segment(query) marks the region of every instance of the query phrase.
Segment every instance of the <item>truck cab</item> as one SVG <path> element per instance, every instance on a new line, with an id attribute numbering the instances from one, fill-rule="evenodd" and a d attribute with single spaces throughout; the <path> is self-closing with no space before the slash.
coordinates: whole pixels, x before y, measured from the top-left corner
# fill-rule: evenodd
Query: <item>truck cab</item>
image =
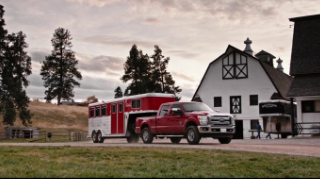
<path id="1" fill-rule="evenodd" d="M 201 138 L 206 137 L 211 137 L 220 141 L 220 143 L 225 144 L 230 143 L 234 133 L 235 133 L 235 129 L 234 120 L 232 115 L 228 113 L 221 113 L 215 112 L 209 107 L 205 104 L 200 102 L 169 102 L 161 105 L 158 111 L 156 116 L 148 117 L 142 117 L 136 119 L 136 132 L 142 139 L 144 143 L 152 143 L 154 137 L 161 138 L 167 137 L 171 139 L 172 143 L 179 143 L 182 138 L 186 138 L 189 144 L 198 144 Z"/>

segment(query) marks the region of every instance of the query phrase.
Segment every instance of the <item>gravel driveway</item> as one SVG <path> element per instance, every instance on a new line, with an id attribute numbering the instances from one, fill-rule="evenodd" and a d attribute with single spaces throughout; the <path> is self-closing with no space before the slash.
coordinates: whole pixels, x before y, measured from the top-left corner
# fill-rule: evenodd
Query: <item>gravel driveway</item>
<path id="1" fill-rule="evenodd" d="M 300 137 L 294 137 L 296 138 L 284 139 L 252 139 L 236 140 L 232 140 L 230 144 L 221 144 L 215 139 L 207 138 L 201 139 L 200 144 L 196 145 L 189 145 L 186 140 L 187 139 L 182 139 L 180 144 L 172 144 L 169 139 L 155 139 L 152 144 L 144 144 L 140 139 L 139 143 L 133 144 L 128 144 L 126 139 L 106 139 L 104 143 L 99 144 L 95 144 L 90 141 L 88 142 L 79 142 L 57 143 L 0 143 L 0 146 L 78 146 L 91 147 L 98 146 L 102 147 L 115 146 L 122 146 L 129 147 L 127 146 L 138 147 L 165 147 L 188 148 L 213 149 L 229 150 L 246 151 L 258 152 L 273 153 L 296 155 L 320 157 L 320 137 L 315 138 L 307 137 L 304 138 Z"/>

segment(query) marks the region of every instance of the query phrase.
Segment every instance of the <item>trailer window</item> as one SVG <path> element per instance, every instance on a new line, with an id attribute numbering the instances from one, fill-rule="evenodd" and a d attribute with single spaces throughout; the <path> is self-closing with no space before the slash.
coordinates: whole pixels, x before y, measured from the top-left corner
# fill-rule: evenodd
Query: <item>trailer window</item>
<path id="1" fill-rule="evenodd" d="M 141 107 L 141 100 L 139 99 L 135 99 L 137 100 L 132 100 L 132 109 L 142 108 Z"/>
<path id="2" fill-rule="evenodd" d="M 116 105 L 114 103 L 112 106 L 112 113 L 116 113 Z"/>
<path id="3" fill-rule="evenodd" d="M 121 113 L 123 109 L 122 108 L 123 106 L 121 102 L 119 105 L 119 112 Z"/>
<path id="4" fill-rule="evenodd" d="M 94 110 L 95 110 L 93 106 L 91 109 L 90 107 L 90 117 L 94 117 Z"/>
<path id="5" fill-rule="evenodd" d="M 96 117 L 100 117 L 100 106 L 97 106 L 96 109 Z"/>
<path id="6" fill-rule="evenodd" d="M 107 107 L 108 106 L 104 105 L 102 107 L 102 116 L 106 116 L 107 114 Z"/>

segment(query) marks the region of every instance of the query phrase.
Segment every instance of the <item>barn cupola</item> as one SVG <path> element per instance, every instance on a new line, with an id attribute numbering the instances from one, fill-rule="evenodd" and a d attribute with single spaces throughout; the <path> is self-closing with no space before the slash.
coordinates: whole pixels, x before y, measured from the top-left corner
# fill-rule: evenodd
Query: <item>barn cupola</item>
<path id="1" fill-rule="evenodd" d="M 244 50 L 244 52 L 249 53 L 247 54 L 253 55 L 253 50 L 251 48 L 251 44 L 252 42 L 248 37 L 246 41 L 243 42 L 247 45 L 246 46 Z"/>
<path id="2" fill-rule="evenodd" d="M 262 50 L 256 54 L 255 55 L 257 58 L 263 62 L 264 62 L 273 67 L 274 67 L 273 64 L 273 59 L 277 58 L 276 57 L 269 53 L 263 50 Z"/>
<path id="3" fill-rule="evenodd" d="M 280 57 L 277 61 L 278 64 L 277 69 L 283 71 L 284 69 L 282 65 L 283 60 L 281 60 Z"/>

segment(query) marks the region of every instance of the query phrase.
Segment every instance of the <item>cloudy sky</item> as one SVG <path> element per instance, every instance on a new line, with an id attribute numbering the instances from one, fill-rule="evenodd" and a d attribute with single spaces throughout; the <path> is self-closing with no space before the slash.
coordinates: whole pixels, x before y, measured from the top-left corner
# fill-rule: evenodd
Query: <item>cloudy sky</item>
<path id="1" fill-rule="evenodd" d="M 190 101 L 209 63 L 222 54 L 229 44 L 243 50 L 245 46 L 244 42 L 248 36 L 253 42 L 251 46 L 255 53 L 264 50 L 283 60 L 284 72 L 288 74 L 291 54 L 293 30 L 290 26 L 294 24 L 288 20 L 289 18 L 315 14 L 319 14 L 320 0 L 189 0 L 0 0 L 0 4 L 4 6 L 5 14 L 6 28 L 10 33 L 22 31 L 27 35 L 26 41 L 29 45 L 27 51 L 32 60 L 32 74 L 28 78 L 30 84 L 27 89 L 27 94 L 31 99 L 36 98 L 43 99 L 45 90 L 40 74 L 41 62 L 45 60 L 45 56 L 50 54 L 52 49 L 51 41 L 55 29 L 59 27 L 67 29 L 71 32 L 73 45 L 72 50 L 76 52 L 76 57 L 79 61 L 78 67 L 82 74 L 81 86 L 74 89 L 75 95 L 75 101 L 81 101 L 94 94 L 100 100 L 114 99 L 114 90 L 118 85 L 124 91 L 128 84 L 119 80 L 124 73 L 123 66 L 133 44 L 137 45 L 140 50 L 149 55 L 153 55 L 154 45 L 158 45 L 163 50 L 163 55 L 171 58 L 168 68 L 177 84 L 182 88 L 181 101 Z"/>

